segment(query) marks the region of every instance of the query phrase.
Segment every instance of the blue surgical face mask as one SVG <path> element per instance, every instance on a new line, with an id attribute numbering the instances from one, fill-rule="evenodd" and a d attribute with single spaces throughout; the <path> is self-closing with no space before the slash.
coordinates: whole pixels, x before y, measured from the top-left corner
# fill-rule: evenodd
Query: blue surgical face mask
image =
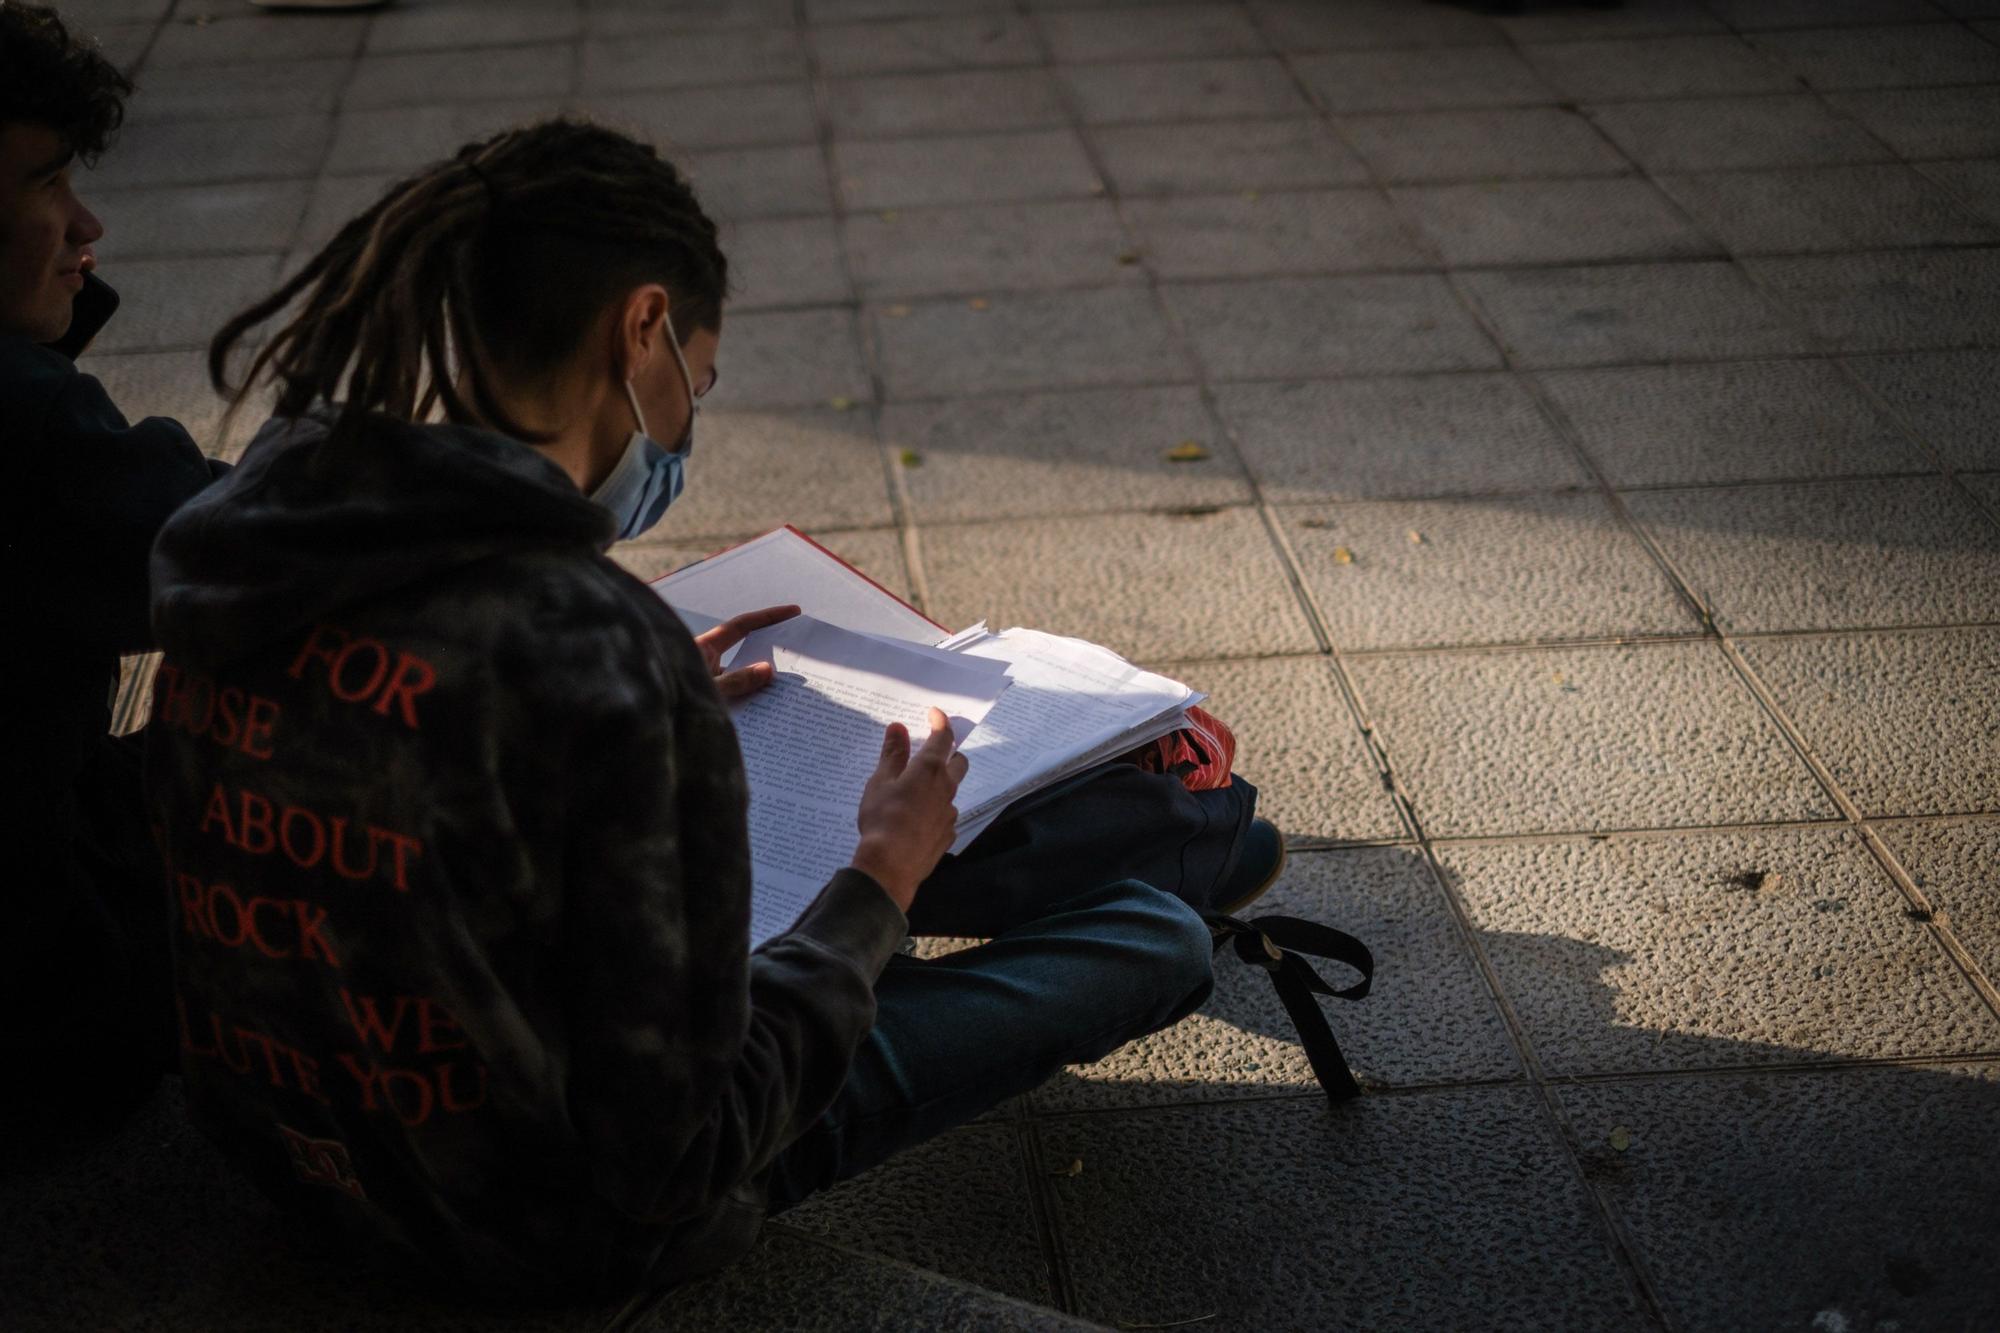
<path id="1" fill-rule="evenodd" d="M 667 341 L 686 383 L 691 410 L 686 433 L 675 450 L 668 450 L 649 434 L 630 378 L 623 383 L 637 426 L 613 471 L 592 491 L 589 498 L 610 511 L 618 523 L 616 538 L 623 540 L 639 536 L 654 526 L 684 489 L 686 461 L 692 450 L 695 417 L 699 411 L 690 374 L 669 317 L 665 329 Z"/>

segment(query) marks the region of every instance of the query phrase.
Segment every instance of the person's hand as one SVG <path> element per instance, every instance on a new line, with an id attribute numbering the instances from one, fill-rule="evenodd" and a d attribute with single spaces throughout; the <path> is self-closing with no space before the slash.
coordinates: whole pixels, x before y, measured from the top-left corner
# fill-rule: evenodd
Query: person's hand
<path id="1" fill-rule="evenodd" d="M 726 699 L 743 697 L 765 687 L 774 678 L 771 663 L 761 663 L 731 671 L 722 671 L 721 664 L 722 657 L 751 633 L 797 616 L 800 612 L 798 605 L 784 605 L 740 614 L 694 637 L 695 644 L 701 651 L 721 696 Z"/>
<path id="2" fill-rule="evenodd" d="M 952 800 L 969 764 L 965 756 L 954 752 L 955 742 L 945 713 L 933 707 L 929 713 L 930 735 L 913 757 L 908 729 L 898 723 L 887 727 L 878 767 L 865 786 L 857 818 L 860 840 L 851 864 L 873 877 L 904 912 L 908 911 L 921 884 L 954 841 L 957 812 Z"/>

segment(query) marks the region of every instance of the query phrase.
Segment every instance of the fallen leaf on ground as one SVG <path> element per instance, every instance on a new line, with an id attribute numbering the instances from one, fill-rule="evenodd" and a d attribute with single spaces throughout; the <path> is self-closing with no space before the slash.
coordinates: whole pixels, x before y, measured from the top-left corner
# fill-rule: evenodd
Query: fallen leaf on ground
<path id="1" fill-rule="evenodd" d="M 838 395 L 829 399 L 829 406 L 835 410 L 844 412 L 852 409 L 855 405 L 854 400 L 846 395 Z"/>
<path id="2" fill-rule="evenodd" d="M 1209 458 L 1210 454 L 1199 441 L 1189 439 L 1181 442 L 1166 452 L 1164 456 L 1170 462 L 1187 462 L 1202 461 Z"/>
<path id="3" fill-rule="evenodd" d="M 1140 253 L 1136 251 L 1124 251 L 1117 256 L 1117 262 L 1121 265 L 1137 265 L 1141 259 Z"/>
<path id="4" fill-rule="evenodd" d="M 1629 1130 L 1623 1126 L 1613 1127 L 1608 1140 L 1610 1145 L 1615 1151 L 1622 1152 L 1626 1151 L 1631 1146 L 1631 1135 Z"/>
<path id="5" fill-rule="evenodd" d="M 898 219 L 899 215 L 896 210 L 884 210 L 879 214 L 881 221 L 893 223 Z"/>
<path id="6" fill-rule="evenodd" d="M 903 466 L 912 468 L 921 466 L 923 461 L 922 457 L 917 451 L 905 448 L 899 453 L 899 460 Z"/>
<path id="7" fill-rule="evenodd" d="M 896 318 L 904 317 L 911 313 L 911 308 L 905 304 L 898 304 L 887 307 L 884 312 L 886 316 Z"/>
<path id="8" fill-rule="evenodd" d="M 1409 542 L 1416 545 L 1420 545 L 1425 544 L 1425 538 L 1422 533 L 1414 529 L 1406 531 L 1406 536 Z"/>
<path id="9" fill-rule="evenodd" d="M 1354 554 L 1351 549 L 1344 546 L 1336 546 L 1333 551 L 1332 558 L 1336 564 L 1347 565 L 1354 563 Z"/>
<path id="10" fill-rule="evenodd" d="M 990 305 L 990 301 L 982 297 L 976 297 L 970 299 L 967 304 L 971 309 L 982 311 L 988 309 Z"/>

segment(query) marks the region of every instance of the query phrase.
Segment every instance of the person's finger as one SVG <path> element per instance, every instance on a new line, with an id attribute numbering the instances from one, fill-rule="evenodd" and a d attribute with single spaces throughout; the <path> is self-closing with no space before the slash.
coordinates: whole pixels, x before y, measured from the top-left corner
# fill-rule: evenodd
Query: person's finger
<path id="1" fill-rule="evenodd" d="M 697 640 L 704 648 L 719 654 L 727 651 L 753 632 L 782 622 L 798 615 L 801 609 L 795 605 L 782 605 L 739 614 L 704 632 Z"/>
<path id="2" fill-rule="evenodd" d="M 955 789 L 962 781 L 969 767 L 969 758 L 961 752 L 955 752 L 946 763 L 946 772 Z"/>
<path id="3" fill-rule="evenodd" d="M 952 753 L 955 743 L 955 738 L 950 728 L 949 720 L 943 712 L 933 707 L 929 711 L 930 733 L 917 756 L 919 760 L 941 768 Z"/>
<path id="4" fill-rule="evenodd" d="M 774 669 L 771 663 L 756 663 L 747 667 L 720 673 L 714 678 L 720 696 L 727 699 L 744 697 L 768 686 L 774 678 Z"/>
<path id="5" fill-rule="evenodd" d="M 892 778 L 900 775 L 908 764 L 911 738 L 907 729 L 902 723 L 891 723 L 886 729 L 877 771 Z"/>

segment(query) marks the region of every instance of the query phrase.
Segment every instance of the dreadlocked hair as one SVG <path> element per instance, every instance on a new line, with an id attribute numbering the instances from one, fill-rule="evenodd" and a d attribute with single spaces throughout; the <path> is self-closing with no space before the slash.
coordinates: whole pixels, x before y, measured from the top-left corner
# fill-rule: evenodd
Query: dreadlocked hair
<path id="1" fill-rule="evenodd" d="M 132 84 L 89 40 L 72 35 L 52 7 L 0 0 L 0 122 L 30 122 L 54 129 L 65 145 L 88 164 L 103 152 L 122 123 L 125 99 L 133 90 Z"/>
<path id="2" fill-rule="evenodd" d="M 236 410 L 265 376 L 276 386 L 275 415 L 294 419 L 320 403 L 336 406 L 335 434 L 353 431 L 371 412 L 419 422 L 440 410 L 449 421 L 486 426 L 529 442 L 548 439 L 513 420 L 494 392 L 497 382 L 537 383 L 568 366 L 606 305 L 636 285 L 657 281 L 668 289 L 672 324 L 683 343 L 698 329 L 719 330 L 728 277 L 716 230 L 682 174 L 647 144 L 588 122 L 554 120 L 501 132 L 398 184 L 343 228 L 294 278 L 229 321 L 209 345 L 210 380 Z M 298 312 L 256 353 L 240 386 L 231 389 L 226 370 L 231 350 L 248 332 L 296 303 Z"/>

